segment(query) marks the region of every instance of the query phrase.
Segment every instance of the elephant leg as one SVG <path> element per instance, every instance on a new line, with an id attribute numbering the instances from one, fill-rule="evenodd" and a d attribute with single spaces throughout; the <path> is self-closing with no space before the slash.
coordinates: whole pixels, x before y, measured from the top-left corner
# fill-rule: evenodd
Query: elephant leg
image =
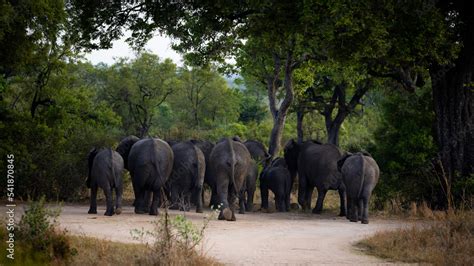
<path id="1" fill-rule="evenodd" d="M 194 188 L 193 195 L 193 199 L 195 199 L 196 207 L 196 213 L 202 213 L 203 211 L 203 196 L 202 198 L 203 192 L 204 190 L 202 186 L 198 186 Z"/>
<path id="2" fill-rule="evenodd" d="M 338 191 L 340 198 L 340 211 L 339 216 L 346 216 L 346 191 L 344 187 L 340 188 L 339 187 Z"/>
<path id="3" fill-rule="evenodd" d="M 220 203 L 220 198 L 217 191 L 217 186 L 215 186 L 211 188 L 211 197 L 209 207 L 210 207 L 214 209 L 218 208 Z"/>
<path id="4" fill-rule="evenodd" d="M 360 211 L 361 213 L 361 220 L 362 224 L 367 224 L 369 223 L 368 216 L 369 202 L 369 198 L 367 197 L 363 197 L 362 202 L 362 210 Z"/>
<path id="5" fill-rule="evenodd" d="M 304 210 L 310 210 L 311 208 L 312 195 L 313 193 L 314 187 L 308 186 L 305 191 L 305 205 L 303 207 Z"/>
<path id="6" fill-rule="evenodd" d="M 349 219 L 350 219 L 351 215 L 352 202 L 352 198 L 348 195 L 347 196 L 347 213 L 346 218 Z"/>
<path id="7" fill-rule="evenodd" d="M 237 198 L 238 198 L 234 188 L 230 188 L 229 191 L 230 189 L 228 196 L 228 200 L 229 206 L 231 213 L 231 219 L 226 219 L 229 221 L 236 221 L 235 212 L 235 206 Z M 244 212 L 245 214 L 245 206 L 243 205 Z"/>
<path id="8" fill-rule="evenodd" d="M 348 200 L 349 210 L 349 214 L 348 219 L 352 222 L 357 222 L 358 220 L 358 205 L 357 198 L 353 197 L 349 197 Z"/>
<path id="9" fill-rule="evenodd" d="M 324 199 L 327 192 L 327 189 L 319 189 L 318 187 L 318 195 L 316 205 L 312 212 L 316 214 L 321 214 L 323 207 Z"/>
<path id="10" fill-rule="evenodd" d="M 268 194 L 269 196 L 268 187 L 266 185 L 262 184 L 260 185 L 261 195 L 261 209 L 268 209 Z"/>
<path id="11" fill-rule="evenodd" d="M 123 191 L 123 187 L 121 186 L 115 188 L 116 198 L 116 208 L 115 212 L 117 215 L 121 214 L 122 210 L 122 205 Z"/>
<path id="12" fill-rule="evenodd" d="M 229 209 L 229 204 L 228 199 L 229 189 L 228 180 L 222 180 L 222 182 L 217 184 L 217 189 L 216 187 L 218 197 L 221 210 L 218 219 L 221 220 L 231 220 L 232 216 L 232 213 L 230 207 Z"/>
<path id="13" fill-rule="evenodd" d="M 111 186 L 108 186 L 104 188 L 104 192 L 106 199 L 106 212 L 103 214 L 107 216 L 112 216 L 114 213 L 113 199 L 112 190 L 110 187 Z"/>
<path id="14" fill-rule="evenodd" d="M 278 212 L 284 212 L 285 210 L 285 199 L 282 195 L 278 194 L 280 195 L 276 195 L 275 198 L 276 205 Z"/>
<path id="15" fill-rule="evenodd" d="M 246 209 L 245 202 L 245 191 L 241 191 L 240 193 L 239 202 L 239 214 L 245 214 Z"/>
<path id="16" fill-rule="evenodd" d="M 153 192 L 153 197 L 149 212 L 150 215 L 157 215 L 159 214 L 158 205 L 159 207 L 160 197 L 160 189 L 155 189 Z"/>
<path id="17" fill-rule="evenodd" d="M 183 194 L 183 199 L 182 210 L 185 211 L 190 211 L 191 202 L 190 197 L 191 196 L 190 193 L 185 193 L 187 194 Z"/>
<path id="18" fill-rule="evenodd" d="M 298 194 L 298 202 L 301 207 L 304 210 L 302 211 L 306 210 L 306 201 L 305 203 L 307 196 L 306 198 L 307 184 L 306 179 L 304 175 L 299 175 Z"/>
<path id="19" fill-rule="evenodd" d="M 179 209 L 180 201 L 180 199 L 178 189 L 176 185 L 172 185 L 170 190 L 171 202 L 169 209 L 175 210 Z"/>
<path id="20" fill-rule="evenodd" d="M 288 212 L 290 211 L 290 194 L 285 194 L 285 211 Z"/>
<path id="21" fill-rule="evenodd" d="M 152 191 L 148 190 L 145 190 L 144 195 L 144 213 L 149 212 L 150 204 L 151 206 L 152 195 Z"/>
<path id="22" fill-rule="evenodd" d="M 145 209 L 145 189 L 139 189 L 137 188 L 135 195 L 135 213 L 138 214 L 142 214 L 146 213 Z"/>
<path id="23" fill-rule="evenodd" d="M 98 189 L 97 185 L 92 185 L 91 190 L 90 204 L 90 208 L 88 212 L 90 214 L 97 214 L 97 189 Z"/>
<path id="24" fill-rule="evenodd" d="M 253 210 L 253 202 L 255 189 L 251 189 L 247 191 L 247 202 L 245 208 L 246 206 L 246 211 L 252 212 Z"/>

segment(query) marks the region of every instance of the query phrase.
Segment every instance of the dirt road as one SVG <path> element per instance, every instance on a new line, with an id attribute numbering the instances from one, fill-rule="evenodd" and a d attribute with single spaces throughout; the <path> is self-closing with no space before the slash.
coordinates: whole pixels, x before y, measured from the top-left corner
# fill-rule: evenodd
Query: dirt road
<path id="1" fill-rule="evenodd" d="M 256 212 L 243 215 L 237 215 L 237 222 L 211 221 L 205 233 L 205 240 L 202 247 L 205 253 L 216 258 L 223 263 L 239 265 L 256 264 L 302 264 L 306 265 L 323 264 L 384 264 L 388 262 L 361 253 L 352 244 L 366 236 L 382 230 L 391 230 L 407 225 L 395 220 L 388 220 L 372 219 L 369 225 L 363 225 L 349 222 L 344 218 L 335 217 L 332 213 L 320 215 L 316 215 L 300 213 L 264 213 Z M 59 220 L 60 224 L 74 234 L 83 234 L 116 241 L 129 242 L 138 242 L 132 238 L 130 231 L 134 229 L 152 229 L 152 221 L 157 218 L 147 215 L 135 215 L 131 207 L 125 207 L 123 212 L 120 216 L 106 217 L 101 214 L 105 211 L 99 208 L 99 215 L 87 215 L 88 206 L 65 205 L 62 209 L 62 213 Z M 187 218 L 192 220 L 197 225 L 202 224 L 202 216 L 211 214 L 209 210 L 202 214 L 197 214 L 193 212 L 186 213 Z M 182 212 L 170 211 L 172 216 Z"/>

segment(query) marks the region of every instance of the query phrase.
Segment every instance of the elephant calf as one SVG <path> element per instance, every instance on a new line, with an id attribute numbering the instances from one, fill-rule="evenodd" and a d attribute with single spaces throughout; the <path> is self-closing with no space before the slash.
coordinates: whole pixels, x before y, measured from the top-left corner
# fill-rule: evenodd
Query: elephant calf
<path id="1" fill-rule="evenodd" d="M 363 224 L 368 224 L 368 205 L 371 194 L 377 183 L 379 178 L 379 168 L 376 162 L 370 155 L 363 153 L 357 153 L 355 154 L 347 153 L 343 158 L 338 161 L 338 169 L 342 174 L 342 178 L 346 188 L 348 208 L 348 213 L 347 218 L 352 222 L 356 222 L 360 220 Z"/>
<path id="2" fill-rule="evenodd" d="M 88 166 L 89 170 L 88 174 L 88 178 L 86 182 L 87 187 L 91 189 L 90 208 L 88 212 L 90 214 L 97 214 L 97 204 L 96 200 L 98 187 L 102 188 L 105 194 L 107 207 L 104 215 L 110 216 L 121 213 L 121 205 L 123 189 L 122 177 L 124 168 L 124 162 L 122 156 L 118 153 L 110 149 L 102 149 L 100 150 L 94 149 L 89 153 L 88 160 Z M 115 202 L 116 206 L 115 212 L 113 204 L 112 190 L 115 190 L 116 196 Z"/>
<path id="3" fill-rule="evenodd" d="M 262 209 L 268 209 L 268 190 L 270 189 L 275 195 L 275 206 L 279 212 L 285 212 L 289 211 L 290 207 L 291 180 L 291 175 L 287 168 L 281 166 L 270 166 L 265 169 L 262 173 L 260 177 L 260 185 L 262 205 Z"/>

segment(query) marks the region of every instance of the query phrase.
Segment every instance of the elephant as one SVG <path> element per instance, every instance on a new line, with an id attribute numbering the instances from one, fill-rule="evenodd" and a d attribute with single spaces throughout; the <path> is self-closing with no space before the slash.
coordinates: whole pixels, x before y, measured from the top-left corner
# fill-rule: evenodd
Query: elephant
<path id="1" fill-rule="evenodd" d="M 288 168 L 287 163 L 286 165 L 286 161 L 285 159 L 280 157 L 277 157 L 271 161 L 270 166 L 275 167 L 279 167 Z M 290 176 L 291 177 L 291 173 Z M 291 180 L 291 178 L 289 179 Z"/>
<path id="2" fill-rule="evenodd" d="M 338 169 L 342 174 L 342 179 L 345 185 L 347 193 L 347 197 L 348 213 L 347 218 L 352 222 L 356 222 L 360 220 L 363 224 L 369 224 L 368 215 L 368 205 L 372 192 L 376 185 L 379 179 L 380 170 L 375 160 L 369 154 L 360 152 L 354 154 L 348 153 L 341 158 L 337 163 Z"/>
<path id="3" fill-rule="evenodd" d="M 210 202 L 209 207 L 213 207 L 211 206 L 217 207 L 219 202 L 218 201 L 216 185 L 214 176 L 211 173 L 211 169 L 209 166 L 210 155 L 215 145 L 212 142 L 203 140 L 190 140 L 193 144 L 197 146 L 203 152 L 205 159 L 206 168 L 205 170 L 204 183 L 208 185 L 211 189 L 211 198 Z M 202 195 L 202 201 L 204 205 L 204 189 Z"/>
<path id="4" fill-rule="evenodd" d="M 254 194 L 256 190 L 256 184 L 258 173 L 258 167 L 255 161 L 252 160 L 250 164 L 251 164 L 249 169 L 242 189 L 241 190 L 241 195 L 239 201 L 239 205 L 241 206 L 245 206 L 243 213 L 246 211 L 253 211 L 253 204 Z"/>
<path id="5" fill-rule="evenodd" d="M 237 197 L 240 197 L 241 190 L 244 185 L 245 180 L 248 174 L 248 170 L 251 166 L 251 157 L 246 147 L 241 142 L 228 138 L 216 144 L 211 153 L 210 158 L 210 166 L 212 173 L 215 177 L 216 183 L 217 193 L 220 205 L 220 213 L 218 219 L 221 220 L 234 221 L 236 220 L 234 212 Z M 240 212 L 244 211 L 245 207 L 241 205 L 240 208 Z"/>
<path id="6" fill-rule="evenodd" d="M 287 168 L 281 165 L 274 166 L 272 165 L 263 170 L 260 176 L 260 187 L 261 193 L 262 209 L 268 209 L 268 191 L 269 189 L 274 193 L 275 197 L 275 206 L 279 212 L 288 212 L 290 208 L 291 178 L 290 173 Z"/>
<path id="7" fill-rule="evenodd" d="M 255 193 L 256 187 L 256 181 L 259 174 L 258 171 L 258 164 L 261 163 L 265 165 L 267 160 L 269 160 L 271 157 L 266 148 L 262 143 L 254 140 L 248 140 L 243 143 L 248 150 L 254 162 L 249 170 L 249 174 L 246 179 L 246 184 L 242 193 L 242 199 L 245 203 L 245 211 L 253 211 L 253 197 Z"/>
<path id="8" fill-rule="evenodd" d="M 292 139 L 286 143 L 284 150 L 286 162 L 289 168 L 293 181 L 297 171 L 299 177 L 298 194 L 298 202 L 304 210 L 310 209 L 313 190 L 315 186 L 318 191 L 318 196 L 315 208 L 311 212 L 318 214 L 322 213 L 324 199 L 326 194 L 329 189 L 334 190 L 338 190 L 340 198 L 340 211 L 339 216 L 346 216 L 346 196 L 345 187 L 340 173 L 337 168 L 337 162 L 342 156 L 341 150 L 336 146 L 332 144 L 322 144 L 316 141 L 307 141 L 303 143 L 297 143 Z"/>
<path id="9" fill-rule="evenodd" d="M 190 141 L 175 143 L 172 147 L 174 156 L 174 160 L 172 173 L 167 183 L 167 187 L 169 190 L 172 204 L 170 209 L 181 209 L 187 211 L 192 201 L 196 206 L 196 213 L 202 213 L 202 200 L 201 196 L 206 166 L 205 161 L 205 157 L 202 151 Z"/>
<path id="10" fill-rule="evenodd" d="M 172 170 L 174 157 L 171 147 L 163 140 L 156 138 L 148 138 L 139 140 L 136 136 L 129 136 L 121 141 L 117 148 L 117 152 L 121 154 L 129 171 L 131 176 L 133 188 L 135 196 L 135 213 L 142 214 L 147 212 L 151 215 L 159 215 L 158 208 L 160 202 L 161 190 L 164 186 L 170 175 Z M 148 196 L 153 192 L 153 198 L 150 207 L 148 203 Z"/>
<path id="11" fill-rule="evenodd" d="M 270 154 L 267 151 L 267 150 L 263 144 L 257 141 L 253 140 L 248 140 L 244 142 L 244 144 L 248 150 L 251 155 L 252 159 L 253 159 L 258 162 L 262 162 L 267 159 L 270 158 Z"/>
<path id="12" fill-rule="evenodd" d="M 103 189 L 106 199 L 106 211 L 103 215 L 110 216 L 114 214 L 120 214 L 122 210 L 122 205 L 123 183 L 122 177 L 124 169 L 124 160 L 120 154 L 110 149 L 98 149 L 94 148 L 88 155 L 88 177 L 86 183 L 87 187 L 91 189 L 90 208 L 88 212 L 90 214 L 97 214 L 97 191 L 98 187 Z M 115 211 L 114 208 L 112 191 L 115 190 Z"/>

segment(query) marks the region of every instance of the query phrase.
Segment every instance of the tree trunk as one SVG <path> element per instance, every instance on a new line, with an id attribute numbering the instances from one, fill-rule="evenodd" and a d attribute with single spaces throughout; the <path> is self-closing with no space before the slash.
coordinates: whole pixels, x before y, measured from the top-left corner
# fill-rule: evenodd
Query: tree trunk
<path id="1" fill-rule="evenodd" d="M 272 158 L 279 152 L 282 135 L 287 114 L 289 107 L 290 107 L 294 97 L 293 90 L 293 83 L 292 78 L 293 70 L 293 51 L 289 50 L 286 57 L 284 83 L 285 95 L 284 99 L 279 108 L 273 116 L 274 122 L 270 138 L 269 147 L 269 153 Z M 275 100 L 275 91 L 273 86 L 268 86 L 268 88 L 273 90 L 272 96 Z M 270 106 L 271 112 L 275 108 L 270 105 Z"/>
<path id="2" fill-rule="evenodd" d="M 297 110 L 297 141 L 298 143 L 302 143 L 304 139 L 303 124 L 304 116 L 305 114 L 303 110 L 299 110 L 298 112 Z"/>
<path id="3" fill-rule="evenodd" d="M 339 146 L 339 133 L 342 123 L 337 123 L 336 121 L 332 121 L 329 126 L 326 123 L 326 127 L 328 135 L 328 143 L 335 144 L 333 145 Z"/>
<path id="4" fill-rule="evenodd" d="M 430 74 L 432 82 L 433 100 L 433 104 L 436 116 L 436 136 L 439 149 L 438 156 L 440 162 L 442 166 L 441 173 L 444 180 L 440 180 L 444 186 L 443 191 L 449 191 L 449 187 L 458 181 L 461 181 L 473 174 L 474 160 L 474 102 L 473 98 L 474 88 L 473 80 L 474 74 L 474 38 L 472 34 L 472 29 L 468 25 L 474 24 L 472 8 L 460 8 L 460 15 L 465 25 L 461 31 L 460 35 L 462 42 L 462 48 L 454 64 L 454 67 L 442 66 L 433 66 L 430 70 Z M 446 207 L 450 208 L 450 202 L 453 196 L 458 198 L 463 195 L 449 195 L 445 192 L 442 192 L 442 197 L 437 199 L 439 202 L 435 202 L 441 207 Z M 472 7 L 468 0 L 463 3 Z"/>

